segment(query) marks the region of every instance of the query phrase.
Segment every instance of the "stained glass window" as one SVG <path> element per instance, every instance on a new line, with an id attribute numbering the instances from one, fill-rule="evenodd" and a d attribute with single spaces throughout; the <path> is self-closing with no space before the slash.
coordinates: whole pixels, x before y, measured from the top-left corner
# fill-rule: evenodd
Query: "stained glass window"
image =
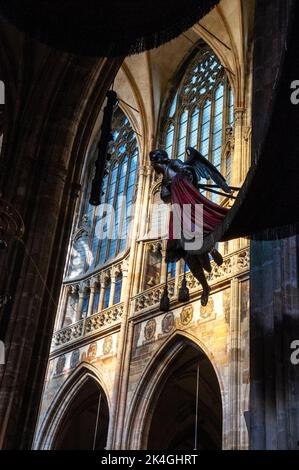
<path id="1" fill-rule="evenodd" d="M 149 247 L 147 255 L 147 264 L 145 276 L 144 288 L 146 289 L 154 286 L 160 283 L 161 277 L 161 268 L 162 262 L 161 245 L 154 245 Z"/>
<path id="2" fill-rule="evenodd" d="M 100 288 L 101 287 L 97 286 L 94 296 L 93 309 L 93 313 L 97 313 L 99 309 L 100 295 Z"/>
<path id="3" fill-rule="evenodd" d="M 119 107 L 114 112 L 112 127 L 114 140 L 109 150 L 111 158 L 107 165 L 107 173 L 103 181 L 101 205 L 96 208 L 93 213 L 93 229 L 90 244 L 91 259 L 90 264 L 91 267 L 103 265 L 107 260 L 112 259 L 127 248 L 130 223 L 133 217 L 131 211 L 134 198 L 136 179 L 136 172 L 138 164 L 138 148 L 135 134 L 128 119 Z"/>
<path id="4" fill-rule="evenodd" d="M 78 292 L 74 293 L 68 293 L 66 305 L 66 310 L 64 319 L 62 327 L 65 327 L 75 322 L 77 309 L 78 309 L 79 296 Z"/>
<path id="5" fill-rule="evenodd" d="M 121 296 L 122 280 L 122 276 L 120 275 L 119 274 L 116 278 L 115 285 L 114 300 L 114 304 L 116 304 L 120 302 Z"/>
<path id="6" fill-rule="evenodd" d="M 86 317 L 87 316 L 89 301 L 89 292 L 85 292 L 84 294 L 82 308 L 82 317 Z"/>
<path id="7" fill-rule="evenodd" d="M 184 160 L 187 145 L 196 148 L 224 174 L 230 175 L 230 159 L 227 163 L 221 153 L 225 144 L 227 127 L 233 126 L 233 93 L 223 66 L 210 47 L 203 43 L 198 52 L 187 68 L 172 100 L 170 99 L 167 106 L 167 115 L 163 122 L 163 137 L 164 147 L 170 157 Z M 214 194 L 213 201 L 218 198 Z"/>
<path id="8" fill-rule="evenodd" d="M 105 309 L 109 307 L 110 294 L 111 288 L 111 281 L 107 281 L 106 286 L 105 284 L 104 294 L 103 305 L 103 309 Z"/>
<path id="9" fill-rule="evenodd" d="M 87 232 L 83 234 L 74 241 L 72 248 L 71 255 L 68 268 L 68 274 L 69 278 L 74 278 L 82 274 L 86 267 L 86 262 L 88 255 L 88 237 Z"/>

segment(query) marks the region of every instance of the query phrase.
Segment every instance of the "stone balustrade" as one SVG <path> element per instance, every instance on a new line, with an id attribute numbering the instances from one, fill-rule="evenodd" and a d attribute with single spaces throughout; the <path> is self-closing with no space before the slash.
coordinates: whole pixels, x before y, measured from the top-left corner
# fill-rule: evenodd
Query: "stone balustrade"
<path id="1" fill-rule="evenodd" d="M 75 342 L 95 333 L 108 326 L 120 322 L 123 313 L 124 303 L 119 303 L 83 319 L 55 332 L 53 336 L 52 347 L 52 351 L 62 347 L 67 344 Z M 225 256 L 223 264 L 219 267 L 212 261 L 212 271 L 208 277 L 210 286 L 227 281 L 234 277 L 241 275 L 249 270 L 249 247 Z M 160 299 L 166 284 L 159 284 L 142 292 L 134 297 L 132 301 L 133 312 L 136 313 L 149 310 L 155 310 L 159 308 Z M 176 286 L 180 286 L 184 275 L 180 273 L 178 281 L 174 278 L 169 279 L 168 284 L 169 299 L 175 304 L 177 297 Z M 191 294 L 198 292 L 200 294 L 201 287 L 199 283 L 189 271 L 186 274 L 187 285 Z"/>
<path id="2" fill-rule="evenodd" d="M 123 313 L 123 303 L 119 303 L 98 313 L 93 314 L 89 317 L 81 319 L 81 320 L 55 332 L 53 336 L 51 352 L 69 343 L 76 341 L 94 333 L 119 321 Z"/>
<path id="3" fill-rule="evenodd" d="M 153 306 L 159 304 L 162 293 L 164 289 L 164 284 L 160 284 L 144 291 L 133 299 L 135 306 L 135 311 L 139 311 Z M 175 279 L 173 278 L 168 281 L 168 291 L 170 299 L 174 298 L 175 288 Z"/>
<path id="4" fill-rule="evenodd" d="M 249 248 L 247 247 L 232 254 L 226 255 L 221 266 L 217 266 L 215 262 L 211 262 L 212 266 L 212 271 L 208 277 L 209 284 L 212 288 L 213 285 L 239 275 L 249 270 Z M 164 288 L 164 284 L 159 284 L 139 294 L 133 298 L 133 311 L 137 313 L 144 310 L 153 310 L 159 307 L 160 298 Z M 200 284 L 197 279 L 193 276 L 191 272 L 187 272 L 186 275 L 187 285 L 191 294 L 197 291 L 200 292 L 201 288 Z M 177 294 L 175 291 L 175 280 L 174 278 L 168 281 L 169 296 L 170 300 L 175 302 Z M 183 278 L 183 273 L 179 277 L 178 285 L 180 286 Z"/>

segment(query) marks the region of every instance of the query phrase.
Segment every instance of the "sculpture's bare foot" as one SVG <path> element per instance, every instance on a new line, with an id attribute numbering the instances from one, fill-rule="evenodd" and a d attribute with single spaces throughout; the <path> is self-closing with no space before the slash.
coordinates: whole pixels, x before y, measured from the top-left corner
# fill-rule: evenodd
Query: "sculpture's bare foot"
<path id="1" fill-rule="evenodd" d="M 206 306 L 208 302 L 210 290 L 211 290 L 209 286 L 208 289 L 204 289 L 202 294 L 201 297 L 201 304 L 202 306 Z"/>
<path id="2" fill-rule="evenodd" d="M 210 253 L 215 262 L 218 266 L 221 266 L 223 263 L 223 258 L 221 254 L 220 255 L 219 251 L 214 248 Z"/>

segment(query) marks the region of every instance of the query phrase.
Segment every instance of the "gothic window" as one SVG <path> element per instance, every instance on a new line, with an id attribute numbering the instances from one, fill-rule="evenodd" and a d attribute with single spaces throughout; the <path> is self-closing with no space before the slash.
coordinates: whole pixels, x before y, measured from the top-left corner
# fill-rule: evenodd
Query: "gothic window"
<path id="1" fill-rule="evenodd" d="M 223 255 L 227 255 L 229 252 L 229 243 L 230 242 L 226 241 L 224 242 L 223 243 Z"/>
<path id="2" fill-rule="evenodd" d="M 111 288 L 111 282 L 112 281 L 108 280 L 105 285 L 104 294 L 103 305 L 103 309 L 105 309 L 109 307 L 110 294 Z"/>
<path id="3" fill-rule="evenodd" d="M 183 270 L 182 268 L 183 273 L 186 273 L 190 271 L 190 269 L 188 265 L 184 262 L 183 263 Z"/>
<path id="4" fill-rule="evenodd" d="M 227 128 L 233 125 L 233 94 L 224 68 L 210 47 L 203 43 L 200 49 L 189 65 L 172 99 L 170 99 L 166 108 L 166 116 L 162 125 L 162 139 L 169 157 L 185 159 L 186 146 L 195 147 L 218 168 L 220 172 L 226 173 L 230 176 L 230 157 L 227 161 L 223 161 L 222 150 L 225 144 L 226 132 Z"/>
<path id="5" fill-rule="evenodd" d="M 130 223 L 133 217 L 132 206 L 134 199 L 138 161 L 138 148 L 135 134 L 128 119 L 118 106 L 114 112 L 112 124 L 113 138 L 114 140 L 110 146 L 109 151 L 111 158 L 107 163 L 106 170 L 102 186 L 102 197 L 100 206 L 94 207 L 88 204 L 84 211 L 88 216 L 89 224 L 92 226 L 90 244 L 90 266 L 93 267 L 102 265 L 107 261 L 112 259 L 125 250 L 128 246 L 128 240 L 130 227 Z M 88 179 L 91 180 L 92 176 Z"/>
<path id="6" fill-rule="evenodd" d="M 98 286 L 96 286 L 96 288 L 94 296 L 93 309 L 93 313 L 97 313 L 99 308 L 100 296 L 100 287 Z"/>
<path id="7" fill-rule="evenodd" d="M 153 239 L 157 238 L 161 238 L 167 233 L 168 229 L 167 224 L 168 226 L 168 206 L 161 200 L 160 193 L 160 187 L 154 194 L 152 198 L 151 211 L 150 231 L 149 236 Z"/>
<path id="8" fill-rule="evenodd" d="M 84 293 L 82 308 L 82 317 L 86 317 L 87 315 L 88 308 L 89 302 L 89 292 L 86 290 Z"/>
<path id="9" fill-rule="evenodd" d="M 116 304 L 120 302 L 121 296 L 122 280 L 122 276 L 123 275 L 119 274 L 116 276 L 115 285 L 114 300 L 114 304 Z"/>
<path id="10" fill-rule="evenodd" d="M 69 266 L 68 275 L 70 278 L 74 278 L 80 275 L 84 272 L 87 258 L 88 254 L 88 234 L 84 232 L 84 234 L 78 237 L 75 241 L 72 248 L 70 261 Z"/>
<path id="11" fill-rule="evenodd" d="M 62 326 L 65 327 L 71 324 L 75 321 L 77 309 L 78 308 L 79 296 L 78 292 L 69 292 L 68 294 L 66 308 L 65 316 L 64 321 Z"/>
<path id="12" fill-rule="evenodd" d="M 176 273 L 176 263 L 174 262 L 168 262 L 167 267 L 168 277 L 171 278 L 175 277 Z"/>
<path id="13" fill-rule="evenodd" d="M 144 286 L 145 289 L 149 288 L 160 283 L 161 279 L 161 271 L 162 261 L 161 244 L 151 245 L 148 248 L 146 268 Z"/>

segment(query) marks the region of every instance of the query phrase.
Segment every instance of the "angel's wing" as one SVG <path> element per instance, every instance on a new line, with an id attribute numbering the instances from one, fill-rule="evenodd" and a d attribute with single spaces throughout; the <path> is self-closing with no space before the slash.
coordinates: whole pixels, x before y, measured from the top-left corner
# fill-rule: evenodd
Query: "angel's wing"
<path id="1" fill-rule="evenodd" d="M 211 164 L 202 154 L 192 147 L 187 147 L 187 153 L 188 157 L 184 164 L 190 165 L 194 170 L 197 176 L 199 182 L 201 178 L 209 179 L 210 178 L 223 190 L 228 193 L 230 193 L 230 189 L 226 182 L 225 178 L 221 174 L 214 165 Z"/>

